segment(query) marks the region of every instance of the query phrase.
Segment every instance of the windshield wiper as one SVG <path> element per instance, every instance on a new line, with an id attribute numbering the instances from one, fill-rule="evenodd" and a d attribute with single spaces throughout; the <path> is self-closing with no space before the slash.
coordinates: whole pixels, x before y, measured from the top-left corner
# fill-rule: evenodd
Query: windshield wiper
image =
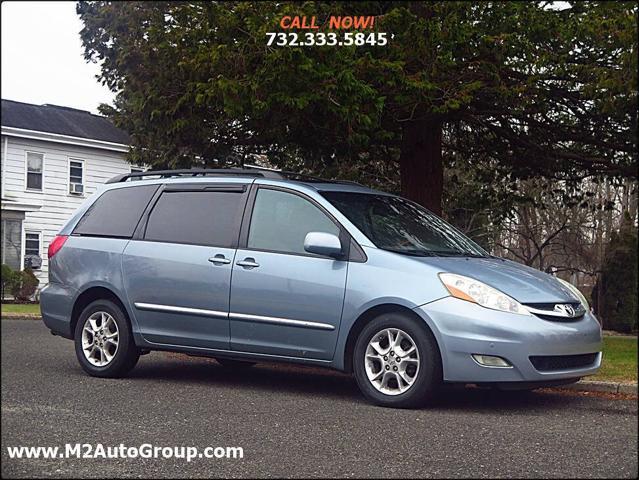
<path id="1" fill-rule="evenodd" d="M 426 257 L 439 256 L 435 252 L 423 250 L 413 249 L 399 249 L 383 248 L 383 250 L 406 255 L 420 257 Z"/>
<path id="2" fill-rule="evenodd" d="M 459 257 L 482 258 L 489 258 L 489 256 L 487 255 L 476 253 L 465 252 L 445 251 L 434 251 L 433 253 L 438 256 L 447 257 Z"/>

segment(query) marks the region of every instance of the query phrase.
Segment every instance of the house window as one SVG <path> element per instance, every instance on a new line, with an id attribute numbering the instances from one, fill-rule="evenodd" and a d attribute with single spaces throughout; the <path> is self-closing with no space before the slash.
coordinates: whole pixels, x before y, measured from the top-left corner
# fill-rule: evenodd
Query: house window
<path id="1" fill-rule="evenodd" d="M 37 190 L 42 191 L 43 183 L 43 173 L 44 155 L 39 153 L 27 152 L 26 155 L 26 188 L 30 190 Z"/>
<path id="2" fill-rule="evenodd" d="M 69 159 L 69 193 L 74 194 L 80 194 L 80 195 L 84 193 L 84 161 L 76 159 Z"/>
<path id="3" fill-rule="evenodd" d="M 30 267 L 34 269 L 39 269 L 41 266 L 41 236 L 40 232 L 25 232 L 25 249 L 24 253 L 25 257 L 24 267 Z M 38 257 L 37 259 L 33 257 Z"/>
<path id="4" fill-rule="evenodd" d="M 3 217 L 1 223 L 2 228 L 1 257 L 1 263 L 7 265 L 15 270 L 21 270 L 21 241 L 22 237 L 21 233 L 22 229 L 22 220 L 18 218 L 4 218 L 10 216 L 10 212 L 2 212 Z"/>

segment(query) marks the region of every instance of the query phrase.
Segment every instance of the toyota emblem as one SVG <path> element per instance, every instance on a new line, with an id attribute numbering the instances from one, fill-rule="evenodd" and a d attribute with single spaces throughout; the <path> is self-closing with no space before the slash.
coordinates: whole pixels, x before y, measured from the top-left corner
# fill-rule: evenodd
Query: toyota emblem
<path id="1" fill-rule="evenodd" d="M 574 317 L 575 315 L 575 310 L 573 306 L 569 304 L 556 304 L 554 307 L 554 311 L 558 312 L 567 317 Z"/>

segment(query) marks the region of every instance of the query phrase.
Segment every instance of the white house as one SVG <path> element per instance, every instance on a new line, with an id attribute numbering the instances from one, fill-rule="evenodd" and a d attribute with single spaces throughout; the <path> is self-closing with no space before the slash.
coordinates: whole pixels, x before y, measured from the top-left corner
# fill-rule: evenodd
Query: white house
<path id="1" fill-rule="evenodd" d="M 15 269 L 23 269 L 26 265 L 39 263 L 31 256 L 38 256 L 42 261 L 40 267 L 34 270 L 42 285 L 47 282 L 48 271 L 47 250 L 49 243 L 70 216 L 97 187 L 113 176 L 142 169 L 130 165 L 124 158 L 128 149 L 128 135 L 105 118 L 85 111 L 52 105 L 33 105 L 3 99 L 1 103 L 1 223 L 2 229 L 1 262 Z"/>

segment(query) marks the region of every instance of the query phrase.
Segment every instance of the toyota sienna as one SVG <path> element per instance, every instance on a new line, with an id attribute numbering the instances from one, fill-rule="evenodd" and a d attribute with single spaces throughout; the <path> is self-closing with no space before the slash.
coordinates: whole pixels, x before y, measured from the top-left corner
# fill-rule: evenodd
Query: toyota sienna
<path id="1" fill-rule="evenodd" d="M 123 376 L 134 367 L 140 355 L 157 349 L 213 357 L 226 367 L 239 368 L 266 361 L 293 362 L 352 372 L 364 396 L 376 404 L 394 407 L 416 407 L 434 394 L 441 383 L 471 383 L 499 388 L 522 389 L 573 382 L 597 372 L 601 363 L 601 329 L 582 294 L 571 284 L 537 270 L 492 255 L 437 216 L 411 201 L 349 182 L 324 180 L 262 169 L 149 171 L 114 177 L 73 215 L 49 246 L 49 283 L 41 292 L 42 318 L 52 333 L 73 340 L 80 365 L 90 375 L 101 377 Z"/>

